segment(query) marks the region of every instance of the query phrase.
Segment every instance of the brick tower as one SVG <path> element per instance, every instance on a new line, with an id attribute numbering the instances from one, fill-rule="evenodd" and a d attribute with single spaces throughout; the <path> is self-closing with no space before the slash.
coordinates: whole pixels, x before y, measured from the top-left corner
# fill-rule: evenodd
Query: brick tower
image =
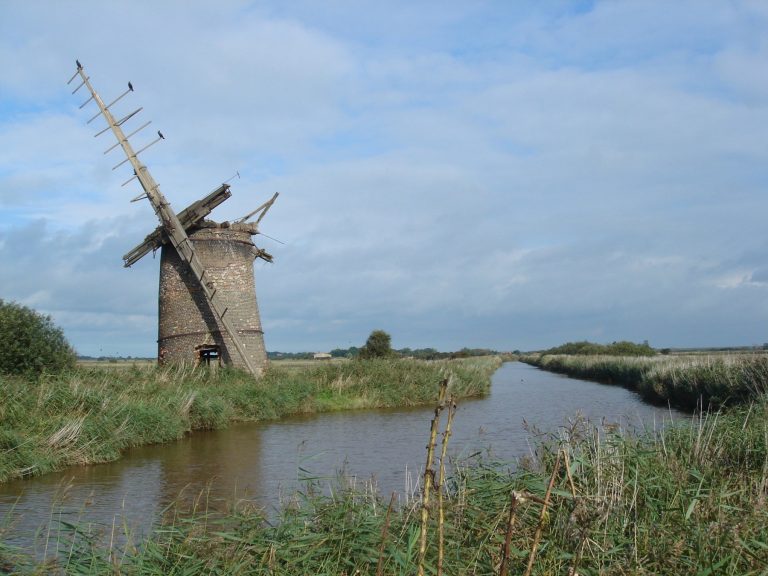
<path id="1" fill-rule="evenodd" d="M 162 249 L 160 268 L 159 303 L 158 356 L 160 362 L 222 363 L 248 369 L 241 355 L 236 353 L 231 338 L 211 309 L 209 301 L 189 267 L 171 246 L 165 245 Z M 263 366 L 267 363 L 263 334 L 256 297 L 253 261 L 263 253 L 252 243 L 252 236 L 258 232 L 254 223 L 219 224 L 205 219 L 187 233 L 206 272 L 206 280 L 215 285 L 228 318 L 240 340 L 252 366 Z"/>
<path id="2" fill-rule="evenodd" d="M 123 256 L 124 266 L 129 267 L 151 251 L 162 249 L 159 296 L 158 362 L 224 363 L 244 368 L 258 377 L 266 368 L 266 356 L 255 290 L 253 262 L 256 257 L 271 262 L 272 256 L 253 245 L 252 238 L 258 231 L 258 225 L 274 202 L 278 194 L 245 216 L 231 223 L 216 223 L 204 219 L 212 210 L 231 196 L 230 186 L 226 183 L 178 213 L 174 211 L 147 168 L 139 158 L 139 154 L 166 138 L 158 129 L 155 139 L 135 151 L 129 139 L 152 123 L 146 122 L 126 135 L 122 128 L 141 111 L 141 107 L 121 117 L 113 116 L 113 106 L 134 91 L 132 83 L 128 82 L 127 89 L 107 105 L 94 88 L 81 63 L 76 59 L 76 71 L 69 80 L 69 85 L 79 76 L 80 82 L 72 93 L 86 87 L 91 96 L 79 107 L 95 102 L 99 110 L 87 123 L 102 117 L 108 125 L 94 136 L 111 131 L 118 141 L 105 150 L 105 154 L 119 147 L 126 156 L 113 170 L 129 162 L 134 174 L 122 185 L 138 180 L 143 192 L 131 201 L 148 199 L 160 224 L 143 242 Z M 248 221 L 257 215 L 255 222 Z"/>

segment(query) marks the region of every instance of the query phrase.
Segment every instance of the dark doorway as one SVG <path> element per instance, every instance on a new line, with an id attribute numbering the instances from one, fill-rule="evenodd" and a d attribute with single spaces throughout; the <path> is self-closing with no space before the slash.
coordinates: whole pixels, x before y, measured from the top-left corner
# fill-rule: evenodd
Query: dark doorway
<path id="1" fill-rule="evenodd" d="M 197 357 L 196 365 L 219 366 L 221 362 L 220 350 L 218 345 L 202 345 L 196 347 Z"/>

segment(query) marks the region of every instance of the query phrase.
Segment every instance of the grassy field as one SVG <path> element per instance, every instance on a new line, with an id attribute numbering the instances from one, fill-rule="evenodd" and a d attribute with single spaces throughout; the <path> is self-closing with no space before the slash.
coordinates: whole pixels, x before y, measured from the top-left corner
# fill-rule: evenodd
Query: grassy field
<path id="1" fill-rule="evenodd" d="M 86 360 L 78 359 L 77 364 L 77 368 L 96 369 L 106 369 L 135 368 L 133 367 L 144 368 L 151 367 L 156 365 L 157 361 L 153 359 L 125 359 L 103 360 Z"/>
<path id="2" fill-rule="evenodd" d="M 702 407 L 716 407 L 747 403 L 753 401 L 768 391 L 768 354 L 691 354 L 685 355 L 642 357 L 555 355 L 526 355 L 520 360 L 547 370 L 581 378 L 622 385 L 638 392 L 647 400 L 658 403 L 669 403 L 674 406 L 689 411 Z"/>
<path id="3" fill-rule="evenodd" d="M 501 362 L 497 357 L 462 361 L 426 362 L 407 360 L 385 360 L 326 362 L 304 365 L 273 363 L 263 377 L 256 379 L 244 372 L 224 369 L 215 370 L 139 365 L 112 367 L 81 368 L 64 375 L 43 375 L 38 378 L 0 376 L 0 482 L 13 478 L 40 474 L 67 466 L 116 460 L 127 447 L 176 440 L 192 430 L 222 428 L 231 422 L 273 419 L 290 414 L 362 408 L 403 406 L 432 403 L 436 397 L 438 382 L 449 375 L 457 398 L 488 393 L 491 376 Z"/>
<path id="4" fill-rule="evenodd" d="M 157 359 L 121 359 L 114 359 L 101 360 L 91 359 L 78 359 L 77 366 L 81 368 L 110 370 L 114 369 L 137 368 L 149 368 L 157 366 Z M 342 358 L 332 358 L 334 359 L 321 361 L 312 359 L 287 359 L 269 360 L 269 364 L 276 367 L 292 370 L 305 369 L 326 363 L 335 364 L 348 362 L 350 359 Z"/>
<path id="5" fill-rule="evenodd" d="M 511 574 L 650 575 L 767 574 L 768 553 L 768 406 L 764 401 L 751 406 L 699 415 L 690 423 L 638 438 L 577 421 L 536 445 L 535 455 L 512 471 L 504 464 L 474 460 L 456 463 L 454 474 L 442 481 L 439 463 L 442 443 L 438 427 L 426 438 L 436 456 L 424 478 L 436 481 L 431 494 L 395 502 L 368 491 L 352 490 L 341 481 L 330 497 L 308 484 L 296 504 L 284 508 L 277 519 L 268 520 L 245 503 L 222 515 L 171 508 L 160 526 L 142 539 L 126 533 L 106 540 L 86 527 L 64 525 L 58 542 L 59 556 L 42 565 L 21 551 L 0 544 L 0 569 L 16 573 L 40 573 L 136 575 L 229 574 L 314 575 Z M 442 431 L 447 433 L 445 409 L 441 415 Z M 109 544 L 127 540 L 127 546 Z"/>

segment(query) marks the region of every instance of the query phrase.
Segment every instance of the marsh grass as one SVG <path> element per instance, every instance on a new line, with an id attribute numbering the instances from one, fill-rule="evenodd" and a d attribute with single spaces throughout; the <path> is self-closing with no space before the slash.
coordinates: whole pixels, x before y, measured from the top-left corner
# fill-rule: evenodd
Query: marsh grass
<path id="1" fill-rule="evenodd" d="M 635 357 L 549 355 L 530 355 L 520 358 L 525 362 L 547 370 L 581 378 L 621 385 L 638 392 L 648 401 L 665 404 L 692 411 L 702 406 L 715 408 L 752 402 L 768 392 L 768 355 L 702 355 Z"/>
<path id="2" fill-rule="evenodd" d="M 456 397 L 479 395 L 489 392 L 491 375 L 500 364 L 498 357 L 479 360 L 429 362 L 410 360 L 377 360 L 322 364 L 299 369 L 273 366 L 258 380 L 243 372 L 223 369 L 211 370 L 181 366 L 165 368 L 134 366 L 119 370 L 79 369 L 63 375 L 43 375 L 37 378 L 0 376 L 0 480 L 40 474 L 67 466 L 115 460 L 128 447 L 175 440 L 194 430 L 223 428 L 233 421 L 250 421 L 274 419 L 290 414 L 359 408 L 404 406 L 433 403 L 436 394 L 434 383 L 451 373 Z"/>
<path id="3" fill-rule="evenodd" d="M 11 548 L 0 546 L 0 566 L 13 573 L 112 574 L 330 574 L 438 574 L 572 574 L 593 575 L 682 574 L 765 574 L 768 556 L 768 407 L 764 402 L 720 412 L 702 412 L 689 422 L 637 437 L 576 418 L 536 444 L 534 456 L 514 469 L 505 464 L 472 459 L 454 463 L 452 474 L 433 488 L 441 492 L 440 510 L 425 504 L 424 499 L 404 499 L 388 504 L 374 491 L 340 479 L 329 495 L 311 481 L 271 519 L 245 502 L 236 503 L 227 514 L 214 514 L 206 511 L 204 494 L 190 511 L 178 505 L 169 508 L 162 523 L 141 540 L 124 535 L 125 547 L 107 545 L 93 533 L 73 525 L 60 532 L 58 547 L 66 552 L 40 563 Z M 430 427 L 430 445 L 439 437 Z"/>

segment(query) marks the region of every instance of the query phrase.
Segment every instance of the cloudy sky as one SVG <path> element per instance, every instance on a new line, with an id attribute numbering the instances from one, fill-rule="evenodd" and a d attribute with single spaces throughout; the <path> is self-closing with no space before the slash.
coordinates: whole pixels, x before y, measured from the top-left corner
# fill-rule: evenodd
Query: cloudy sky
<path id="1" fill-rule="evenodd" d="M 129 203 L 140 191 L 136 182 L 120 187 L 131 174 L 127 164 L 112 172 L 120 153 L 101 154 L 112 142 L 109 134 L 93 139 L 103 120 L 86 125 L 96 108 L 77 109 L 85 97 L 66 86 L 78 58 L 107 102 L 132 82 L 136 92 L 116 106 L 118 114 L 143 105 L 142 117 L 167 138 L 141 156 L 173 206 L 180 210 L 238 172 L 230 199 L 212 214 L 219 221 L 243 216 L 279 190 L 280 197 L 264 221 L 258 243 L 275 255 L 275 264 L 256 263 L 257 288 L 268 350 L 297 351 L 361 345 L 373 328 L 391 332 L 394 347 L 535 349 L 573 340 L 648 340 L 654 347 L 748 345 L 768 343 L 768 4 L 762 1 L 434 2 L 76 2 L 0 0 L 0 296 L 50 314 L 81 354 L 152 356 L 156 345 L 158 260 L 150 256 L 126 270 L 120 257 L 157 225 L 148 202 Z M 148 129 L 133 140 L 138 149 L 155 133 Z"/>

